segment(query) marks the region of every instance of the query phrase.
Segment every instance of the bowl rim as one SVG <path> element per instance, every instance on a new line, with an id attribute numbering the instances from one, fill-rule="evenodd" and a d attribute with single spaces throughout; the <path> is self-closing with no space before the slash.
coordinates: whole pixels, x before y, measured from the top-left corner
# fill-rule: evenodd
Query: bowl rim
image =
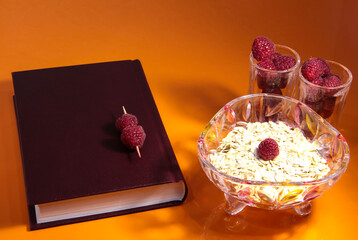
<path id="1" fill-rule="evenodd" d="M 283 186 L 297 186 L 318 185 L 326 182 L 330 180 L 341 176 L 346 170 L 348 166 L 350 159 L 350 151 L 348 143 L 340 132 L 335 128 L 327 121 L 302 102 L 296 99 L 287 96 L 283 96 L 275 94 L 265 93 L 260 93 L 256 94 L 250 94 L 238 97 L 230 101 L 223 106 L 210 120 L 201 133 L 197 141 L 198 157 L 203 168 L 203 163 L 207 166 L 218 175 L 225 178 L 237 183 L 253 185 L 260 185 Z M 283 99 L 294 102 L 301 105 L 309 111 L 313 114 L 320 118 L 323 123 L 324 123 L 335 132 L 337 133 L 337 137 L 341 136 L 345 145 L 345 154 L 341 162 L 339 167 L 335 171 L 328 175 L 320 179 L 308 181 L 293 182 L 262 181 L 252 180 L 248 180 L 232 176 L 222 172 L 216 169 L 210 162 L 210 161 L 201 154 L 201 150 L 203 145 L 204 136 L 208 133 L 204 132 L 204 131 L 210 122 L 218 115 L 225 111 L 225 106 L 230 106 L 240 100 L 258 97 L 265 97 L 265 96 Z"/>

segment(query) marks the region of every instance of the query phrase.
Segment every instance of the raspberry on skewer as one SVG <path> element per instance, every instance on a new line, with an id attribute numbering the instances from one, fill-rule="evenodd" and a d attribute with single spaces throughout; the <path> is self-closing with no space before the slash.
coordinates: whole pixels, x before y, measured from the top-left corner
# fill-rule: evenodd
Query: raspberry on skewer
<path id="1" fill-rule="evenodd" d="M 143 145 L 146 135 L 142 127 L 143 126 L 138 125 L 137 126 L 127 127 L 124 129 L 121 135 L 121 140 L 123 144 L 127 147 L 131 149 L 136 149 L 137 152 L 140 158 L 141 158 L 140 150 L 139 150 Z"/>
<path id="2" fill-rule="evenodd" d="M 118 119 L 119 123 L 118 124 L 121 128 L 117 127 L 117 121 L 116 124 L 117 130 L 121 129 L 121 140 L 123 144 L 127 147 L 131 149 L 136 149 L 137 152 L 139 157 L 141 158 L 141 154 L 139 149 L 143 146 L 144 141 L 146 137 L 146 135 L 142 126 L 136 124 L 138 123 L 137 119 L 134 115 L 130 114 L 127 113 L 123 105 L 123 111 L 124 113 L 121 118 Z"/>
<path id="3" fill-rule="evenodd" d="M 116 120 L 115 127 L 116 125 L 117 130 L 121 132 L 125 127 L 132 126 L 136 126 L 138 123 L 137 117 L 131 114 L 128 114 L 123 105 L 123 108 L 124 114 Z"/>

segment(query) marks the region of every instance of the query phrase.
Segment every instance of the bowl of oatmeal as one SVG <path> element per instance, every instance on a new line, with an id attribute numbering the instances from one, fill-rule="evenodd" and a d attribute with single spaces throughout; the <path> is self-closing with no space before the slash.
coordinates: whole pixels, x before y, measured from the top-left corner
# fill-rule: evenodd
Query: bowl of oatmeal
<path id="1" fill-rule="evenodd" d="M 226 212 L 232 215 L 240 212 L 247 206 L 273 210 L 292 208 L 300 215 L 308 215 L 311 211 L 311 201 L 321 195 L 328 189 L 333 186 L 346 170 L 350 157 L 349 146 L 341 133 L 310 108 L 298 100 L 288 97 L 272 94 L 251 94 L 234 99 L 221 108 L 208 123 L 200 135 L 197 143 L 199 160 L 204 171 L 208 177 L 219 189 L 223 191 L 226 199 Z M 266 155 L 270 156 L 270 149 L 258 147 L 267 139 L 275 143 L 275 155 L 270 159 L 263 159 Z"/>

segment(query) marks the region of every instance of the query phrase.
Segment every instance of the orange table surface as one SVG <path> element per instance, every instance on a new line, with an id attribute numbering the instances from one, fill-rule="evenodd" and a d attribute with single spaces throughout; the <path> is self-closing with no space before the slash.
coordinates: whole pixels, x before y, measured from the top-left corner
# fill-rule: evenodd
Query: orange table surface
<path id="1" fill-rule="evenodd" d="M 358 28 L 358 1 L 342 1 L 278 0 L 274 1 L 220 0 L 150 0 L 126 1 L 122 0 L 104 1 L 93 0 L 51 1 L 29 0 L 0 0 L 0 239 L 207 239 L 357 239 L 358 189 L 355 185 L 358 181 L 358 113 L 356 105 L 358 100 L 358 88 L 354 79 L 348 98 L 339 130 L 343 133 L 349 144 L 351 152 L 351 160 L 345 174 L 332 188 L 313 201 L 312 214 L 303 218 L 290 211 L 271 211 L 248 208 L 237 216 L 228 216 L 223 211 L 224 196 L 207 178 L 200 167 L 197 155 L 196 140 L 211 117 L 227 102 L 248 92 L 249 64 L 249 55 L 253 39 L 259 35 L 265 35 L 277 43 L 288 45 L 296 50 L 303 60 L 313 56 L 337 61 L 348 67 L 354 76 L 358 76 Z M 28 218 L 19 144 L 12 98 L 13 92 L 11 72 L 42 68 L 120 60 L 137 59 L 141 60 L 144 70 L 189 189 L 187 200 L 178 206 L 34 231 L 28 231 Z"/>

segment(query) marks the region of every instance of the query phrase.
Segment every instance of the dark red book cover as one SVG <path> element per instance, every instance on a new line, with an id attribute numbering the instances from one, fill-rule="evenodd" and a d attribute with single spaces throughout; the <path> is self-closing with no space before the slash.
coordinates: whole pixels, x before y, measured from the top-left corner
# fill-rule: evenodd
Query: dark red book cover
<path id="1" fill-rule="evenodd" d="M 12 73 L 14 89 L 14 102 L 16 111 L 18 127 L 31 229 L 36 229 L 106 217 L 180 204 L 184 199 L 139 208 L 75 218 L 38 224 L 36 220 L 34 206 L 39 204 L 149 186 L 180 181 L 185 182 L 146 79 L 143 69 L 139 60 L 108 62 L 16 72 Z M 136 152 L 127 148 L 120 142 L 120 135 L 115 127 L 115 119 L 123 114 L 122 105 L 126 108 L 127 112 L 136 115 L 147 136 L 141 151 L 141 159 Z"/>

